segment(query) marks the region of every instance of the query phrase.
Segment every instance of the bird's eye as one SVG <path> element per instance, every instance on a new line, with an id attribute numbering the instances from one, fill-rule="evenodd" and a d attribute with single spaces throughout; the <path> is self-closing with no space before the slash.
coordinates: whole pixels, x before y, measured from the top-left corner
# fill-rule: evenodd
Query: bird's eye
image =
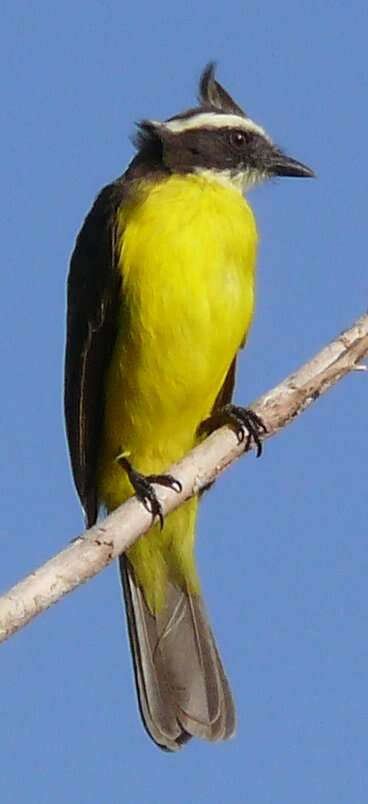
<path id="1" fill-rule="evenodd" d="M 230 137 L 229 137 L 231 145 L 238 149 L 244 146 L 248 140 L 247 133 L 241 130 L 235 130 L 230 132 Z"/>

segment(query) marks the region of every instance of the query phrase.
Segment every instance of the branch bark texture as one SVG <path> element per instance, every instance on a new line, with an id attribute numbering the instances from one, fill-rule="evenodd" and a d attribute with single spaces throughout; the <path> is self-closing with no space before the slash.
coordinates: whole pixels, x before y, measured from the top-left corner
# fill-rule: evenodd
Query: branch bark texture
<path id="1" fill-rule="evenodd" d="M 134 496 L 99 523 L 76 539 L 57 555 L 13 587 L 0 598 L 0 642 L 5 640 L 65 595 L 97 574 L 121 553 L 126 551 L 152 525 L 152 518 Z M 252 407 L 263 420 L 267 427 L 267 439 L 276 434 L 348 373 L 354 370 L 366 370 L 360 362 L 368 353 L 368 313 L 356 321 L 353 326 L 337 337 L 312 359 L 274 388 L 262 396 Z M 164 514 L 168 514 L 219 476 L 224 470 L 244 453 L 243 446 L 238 444 L 236 435 L 227 427 L 223 427 L 214 433 L 179 462 L 167 469 L 183 484 L 180 494 L 159 486 L 155 486 Z"/>

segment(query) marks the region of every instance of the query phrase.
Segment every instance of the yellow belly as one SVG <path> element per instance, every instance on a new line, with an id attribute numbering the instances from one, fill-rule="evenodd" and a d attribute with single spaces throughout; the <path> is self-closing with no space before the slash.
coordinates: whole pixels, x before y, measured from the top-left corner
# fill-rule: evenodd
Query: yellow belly
<path id="1" fill-rule="evenodd" d="M 239 348 L 250 325 L 254 304 L 254 271 L 257 236 L 252 210 L 237 191 L 204 177 L 175 175 L 156 184 L 143 184 L 136 196 L 121 208 L 118 218 L 118 242 L 119 264 L 122 275 L 122 296 L 117 339 L 107 377 L 105 403 L 105 417 L 99 469 L 99 499 L 110 511 L 133 493 L 126 476 L 114 460 L 121 451 L 128 451 L 134 467 L 144 473 L 160 473 L 195 444 L 197 427 L 209 414 L 234 356 Z M 193 520 L 193 508 L 189 504 L 187 517 Z"/>

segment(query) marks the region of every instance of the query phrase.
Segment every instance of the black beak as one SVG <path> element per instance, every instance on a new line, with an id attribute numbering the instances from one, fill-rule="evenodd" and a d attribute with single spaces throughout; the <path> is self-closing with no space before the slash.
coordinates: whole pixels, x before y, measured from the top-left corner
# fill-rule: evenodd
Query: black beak
<path id="1" fill-rule="evenodd" d="M 270 174 L 275 176 L 294 177 L 314 177 L 315 173 L 308 167 L 302 163 L 292 158 L 285 155 L 277 149 L 272 152 L 269 167 Z"/>

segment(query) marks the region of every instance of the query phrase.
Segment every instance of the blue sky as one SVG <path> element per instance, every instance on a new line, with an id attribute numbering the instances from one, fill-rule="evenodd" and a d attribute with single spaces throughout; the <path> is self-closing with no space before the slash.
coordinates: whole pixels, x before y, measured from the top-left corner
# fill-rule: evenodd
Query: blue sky
<path id="1" fill-rule="evenodd" d="M 260 232 L 257 315 L 239 373 L 237 401 L 248 403 L 295 368 L 368 307 L 366 254 L 367 6 L 364 2 L 254 3 L 187 3 L 59 2 L 3 0 L 0 37 L 1 193 L 1 445 L 1 589 L 7 587 L 61 548 L 81 530 L 82 520 L 70 477 L 62 418 L 62 380 L 66 270 L 77 229 L 99 188 L 123 171 L 133 152 L 129 140 L 136 118 L 169 116 L 192 103 L 200 70 L 210 58 L 218 59 L 220 80 L 289 153 L 316 169 L 317 181 L 279 180 L 251 194 Z M 204 501 L 199 522 L 198 556 L 208 607 L 238 704 L 238 736 L 227 744 L 213 746 L 195 741 L 174 757 L 160 753 L 147 738 L 138 719 L 115 566 L 78 591 L 1 647 L 1 804 L 44 802 L 179 804 L 272 804 L 363 804 L 368 797 L 367 594 L 366 438 L 367 378 L 358 373 L 350 377 L 268 445 L 260 462 L 251 457 L 231 469 Z"/>

